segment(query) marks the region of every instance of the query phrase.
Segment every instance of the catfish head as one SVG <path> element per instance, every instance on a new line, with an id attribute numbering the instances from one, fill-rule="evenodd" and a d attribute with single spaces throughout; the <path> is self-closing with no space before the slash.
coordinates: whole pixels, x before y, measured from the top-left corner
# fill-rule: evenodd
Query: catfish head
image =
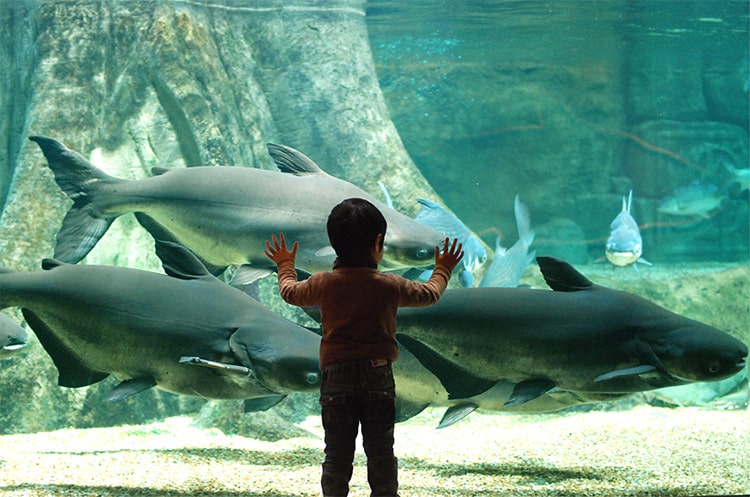
<path id="1" fill-rule="evenodd" d="M 675 377 L 688 381 L 701 381 L 706 382 L 720 380 L 731 376 L 742 370 L 745 366 L 748 350 L 745 344 L 727 333 L 695 321 L 686 319 L 685 325 L 665 333 L 656 339 L 650 337 L 646 340 L 665 372 Z"/>
<path id="2" fill-rule="evenodd" d="M 285 394 L 298 392 L 303 393 L 318 393 L 321 379 L 321 373 L 319 367 L 319 355 L 320 337 L 312 332 L 280 317 L 271 315 L 268 320 L 258 319 L 253 325 L 238 329 L 230 339 L 230 347 L 242 364 L 250 369 L 259 382 L 266 388 L 276 393 Z"/>
<path id="3" fill-rule="evenodd" d="M 385 269 L 412 268 L 426 267 L 434 264 L 435 246 L 442 246 L 445 236 L 436 230 L 415 221 L 395 211 L 390 211 L 386 217 L 388 225 L 384 242 L 384 253 L 382 265 Z"/>

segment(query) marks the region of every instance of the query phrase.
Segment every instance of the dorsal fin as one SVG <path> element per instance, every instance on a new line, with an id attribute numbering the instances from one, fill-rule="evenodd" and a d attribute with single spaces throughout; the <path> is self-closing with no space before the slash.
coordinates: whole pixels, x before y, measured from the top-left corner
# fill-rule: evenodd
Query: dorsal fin
<path id="1" fill-rule="evenodd" d="M 157 176 L 162 175 L 170 171 L 170 168 L 158 166 L 156 166 L 151 168 L 151 171 L 152 175 Z"/>
<path id="2" fill-rule="evenodd" d="M 43 270 L 49 270 L 61 266 L 68 264 L 66 263 L 53 258 L 44 258 L 42 261 L 41 266 Z"/>
<path id="3" fill-rule="evenodd" d="M 301 152 L 293 148 L 283 145 L 268 143 L 267 148 L 270 155 L 281 172 L 289 173 L 297 175 L 318 174 L 326 174 L 312 160 Z"/>
<path id="4" fill-rule="evenodd" d="M 584 290 L 593 287 L 594 284 L 565 261 L 557 258 L 540 256 L 536 258 L 538 264 L 545 280 L 549 287 L 554 290 L 567 292 Z"/>
<path id="5" fill-rule="evenodd" d="M 179 243 L 169 241 L 155 240 L 155 247 L 156 254 L 161 261 L 163 269 L 167 275 L 181 279 L 186 280 L 198 279 L 206 277 L 213 277 L 207 269 L 195 255 Z"/>

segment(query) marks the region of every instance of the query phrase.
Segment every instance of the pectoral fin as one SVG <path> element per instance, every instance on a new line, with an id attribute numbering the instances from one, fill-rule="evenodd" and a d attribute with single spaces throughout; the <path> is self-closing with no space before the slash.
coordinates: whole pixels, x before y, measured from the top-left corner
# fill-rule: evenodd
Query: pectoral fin
<path id="1" fill-rule="evenodd" d="M 441 429 L 449 426 L 459 421 L 478 408 L 478 405 L 474 403 L 464 403 L 448 408 L 441 419 L 436 429 Z"/>
<path id="2" fill-rule="evenodd" d="M 629 376 L 633 376 L 655 371 L 657 371 L 657 367 L 650 365 L 640 365 L 634 367 L 616 370 L 598 376 L 592 381 L 597 382 L 608 380 L 619 377 Z"/>
<path id="3" fill-rule="evenodd" d="M 555 388 L 555 384 L 552 380 L 545 378 L 540 378 L 536 379 L 531 379 L 522 381 L 516 384 L 510 397 L 504 404 L 505 407 L 513 407 L 533 400 L 551 391 Z"/>
<path id="4" fill-rule="evenodd" d="M 287 395 L 276 395 L 274 396 L 269 396 L 256 398 L 246 399 L 243 402 L 243 409 L 244 413 L 265 411 L 275 406 L 285 399 Z"/>
<path id="5" fill-rule="evenodd" d="M 126 380 L 117 385 L 108 395 L 104 397 L 104 401 L 113 402 L 119 401 L 148 389 L 156 385 L 156 381 L 151 377 L 143 377 Z"/>

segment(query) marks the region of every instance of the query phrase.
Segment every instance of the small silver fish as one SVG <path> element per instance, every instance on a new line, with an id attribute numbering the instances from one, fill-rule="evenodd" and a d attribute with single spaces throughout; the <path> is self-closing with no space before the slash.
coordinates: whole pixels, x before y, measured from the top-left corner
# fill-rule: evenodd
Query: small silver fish
<path id="1" fill-rule="evenodd" d="M 729 160 L 724 159 L 720 160 L 724 168 L 726 179 L 724 183 L 728 191 L 733 191 L 737 194 L 739 194 L 750 189 L 750 168 L 737 168 L 734 163 Z"/>
<path id="2" fill-rule="evenodd" d="M 481 287 L 498 287 L 513 288 L 518 287 L 521 277 L 525 269 L 535 258 L 536 251 L 527 251 L 534 239 L 535 234 L 530 225 L 530 213 L 528 207 L 520 201 L 520 196 L 516 195 L 514 201 L 514 210 L 519 238 L 511 248 L 507 249 L 500 245 L 500 237 L 497 238 L 495 254 L 479 285 Z"/>
<path id="3" fill-rule="evenodd" d="M 471 287 L 473 283 L 472 272 L 482 266 L 488 260 L 487 252 L 480 242 L 457 216 L 448 211 L 438 204 L 430 200 L 420 198 L 416 199 L 421 204 L 421 208 L 414 220 L 431 228 L 450 238 L 457 238 L 463 245 L 464 257 L 457 271 L 459 271 L 459 280 L 462 286 Z"/>
<path id="4" fill-rule="evenodd" d="M 728 198 L 726 192 L 720 190 L 717 185 L 698 181 L 692 183 L 675 189 L 673 193 L 663 198 L 659 203 L 657 209 L 660 212 L 675 216 L 684 216 L 708 218 L 710 213 L 720 208 L 723 201 Z"/>
<path id="5" fill-rule="evenodd" d="M 642 252 L 642 239 L 638 225 L 630 213 L 632 202 L 632 189 L 627 198 L 623 197 L 622 204 L 622 210 L 615 218 L 610 225 L 610 235 L 606 242 L 605 253 L 606 257 L 613 265 L 622 267 L 640 262 L 648 265 L 652 264 L 641 258 Z"/>

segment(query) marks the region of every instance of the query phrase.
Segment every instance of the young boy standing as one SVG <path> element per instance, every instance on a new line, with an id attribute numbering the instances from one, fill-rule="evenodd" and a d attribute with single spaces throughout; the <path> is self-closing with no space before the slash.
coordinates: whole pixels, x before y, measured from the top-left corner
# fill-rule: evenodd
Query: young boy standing
<path id="1" fill-rule="evenodd" d="M 348 495 L 358 429 L 361 424 L 364 449 L 367 457 L 367 473 L 372 497 L 396 497 L 398 492 L 397 459 L 393 454 L 395 414 L 395 386 L 391 364 L 398 356 L 398 346 L 395 338 L 396 312 L 398 307 L 428 306 L 437 302 L 446 288 L 452 271 L 463 256 L 462 247 L 455 238 L 451 246 L 447 237 L 442 252 L 435 246 L 435 267 L 429 280 L 423 284 L 410 281 L 398 275 L 379 272 L 377 268 L 382 259 L 387 225 L 382 213 L 369 201 L 357 197 L 343 201 L 332 209 L 327 222 L 328 238 L 337 255 L 332 272 L 317 273 L 304 281 L 297 281 L 295 263 L 298 241 L 288 250 L 283 233 L 266 242 L 266 255 L 277 264 L 280 293 L 285 302 L 299 306 L 316 306 L 320 307 L 323 335 L 320 347 L 320 364 L 323 374 L 320 399 L 326 447 L 321 482 L 324 497 L 344 497 Z"/>

